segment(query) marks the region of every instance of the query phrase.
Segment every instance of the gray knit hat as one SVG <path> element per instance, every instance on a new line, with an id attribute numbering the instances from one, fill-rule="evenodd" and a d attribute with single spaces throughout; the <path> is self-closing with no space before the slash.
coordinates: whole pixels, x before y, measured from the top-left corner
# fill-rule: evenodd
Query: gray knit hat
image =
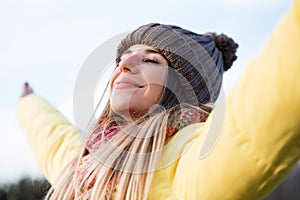
<path id="1" fill-rule="evenodd" d="M 155 23 L 151 23 L 140 27 L 129 34 L 122 40 L 117 50 L 116 62 L 119 63 L 121 55 L 129 48 L 134 45 L 141 44 L 148 45 L 156 49 L 168 60 L 170 67 L 176 71 L 180 76 L 172 80 L 177 80 L 184 89 L 185 93 L 184 95 L 187 100 L 195 101 L 196 99 L 198 105 L 205 103 L 211 103 L 215 102 L 219 94 L 222 83 L 223 72 L 230 68 L 234 60 L 237 58 L 235 54 L 238 45 L 230 38 L 223 34 L 219 35 L 214 33 L 198 34 L 174 25 L 167 25 Z"/>

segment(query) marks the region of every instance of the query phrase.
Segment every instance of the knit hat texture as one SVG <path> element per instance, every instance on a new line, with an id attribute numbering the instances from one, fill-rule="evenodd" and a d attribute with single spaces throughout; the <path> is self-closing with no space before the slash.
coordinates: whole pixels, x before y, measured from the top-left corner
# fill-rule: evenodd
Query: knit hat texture
<path id="1" fill-rule="evenodd" d="M 186 98 L 197 102 L 197 104 L 211 103 L 215 102 L 219 95 L 222 83 L 224 69 L 226 70 L 231 67 L 232 63 L 236 58 L 235 54 L 230 64 L 224 64 L 230 66 L 224 66 L 222 48 L 218 48 L 215 40 L 216 38 L 214 34 L 198 34 L 174 25 L 167 25 L 155 23 L 151 23 L 140 27 L 129 34 L 122 40 L 118 47 L 117 52 L 116 61 L 118 64 L 124 51 L 131 47 L 131 46 L 141 44 L 150 46 L 158 50 L 168 61 L 171 68 L 175 70 L 179 76 L 179 80 L 185 91 Z M 230 38 L 229 38 L 234 45 L 234 54 L 237 47 L 237 44 Z"/>

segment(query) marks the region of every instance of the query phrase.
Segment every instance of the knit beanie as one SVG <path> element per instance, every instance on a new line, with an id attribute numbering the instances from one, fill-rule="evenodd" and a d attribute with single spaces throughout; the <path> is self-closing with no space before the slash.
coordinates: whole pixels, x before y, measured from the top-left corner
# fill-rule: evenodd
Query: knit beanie
<path id="1" fill-rule="evenodd" d="M 141 44 L 150 46 L 158 50 L 167 60 L 173 72 L 168 74 L 169 83 L 168 88 L 176 89 L 174 85 L 176 81 L 180 84 L 184 91 L 185 103 L 194 102 L 198 105 L 208 103 L 214 103 L 219 95 L 222 83 L 223 76 L 223 72 L 229 69 L 232 65 L 233 61 L 237 58 L 235 54 L 238 46 L 233 40 L 224 34 L 218 35 L 214 33 L 198 34 L 174 25 L 169 25 L 154 23 L 143 25 L 127 35 L 120 43 L 117 50 L 116 62 L 118 64 L 123 53 L 131 46 Z M 170 74 L 174 74 L 176 78 L 171 79 Z"/>

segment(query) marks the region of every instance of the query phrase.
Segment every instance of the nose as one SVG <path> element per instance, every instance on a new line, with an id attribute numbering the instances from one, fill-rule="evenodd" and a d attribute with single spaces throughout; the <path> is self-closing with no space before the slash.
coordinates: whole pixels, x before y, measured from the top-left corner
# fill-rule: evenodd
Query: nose
<path id="1" fill-rule="evenodd" d="M 134 72 L 137 66 L 140 64 L 138 56 L 134 55 L 130 56 L 126 56 L 128 57 L 122 59 L 119 63 L 119 70 L 122 72 Z"/>

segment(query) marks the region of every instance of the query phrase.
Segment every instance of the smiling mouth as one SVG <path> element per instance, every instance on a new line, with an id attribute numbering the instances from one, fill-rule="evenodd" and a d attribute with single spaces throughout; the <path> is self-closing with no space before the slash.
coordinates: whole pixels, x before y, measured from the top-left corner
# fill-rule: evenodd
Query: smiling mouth
<path id="1" fill-rule="evenodd" d="M 145 86 L 141 85 L 138 85 L 134 83 L 130 82 L 126 82 L 120 81 L 121 82 L 117 82 L 115 83 L 113 88 L 118 89 L 133 88 L 142 88 Z"/>
<path id="2" fill-rule="evenodd" d="M 120 79 L 116 81 L 113 85 L 113 88 L 118 89 L 134 88 L 142 88 L 145 86 L 140 84 L 139 84 L 131 79 L 130 79 L 126 77 L 121 77 Z"/>

